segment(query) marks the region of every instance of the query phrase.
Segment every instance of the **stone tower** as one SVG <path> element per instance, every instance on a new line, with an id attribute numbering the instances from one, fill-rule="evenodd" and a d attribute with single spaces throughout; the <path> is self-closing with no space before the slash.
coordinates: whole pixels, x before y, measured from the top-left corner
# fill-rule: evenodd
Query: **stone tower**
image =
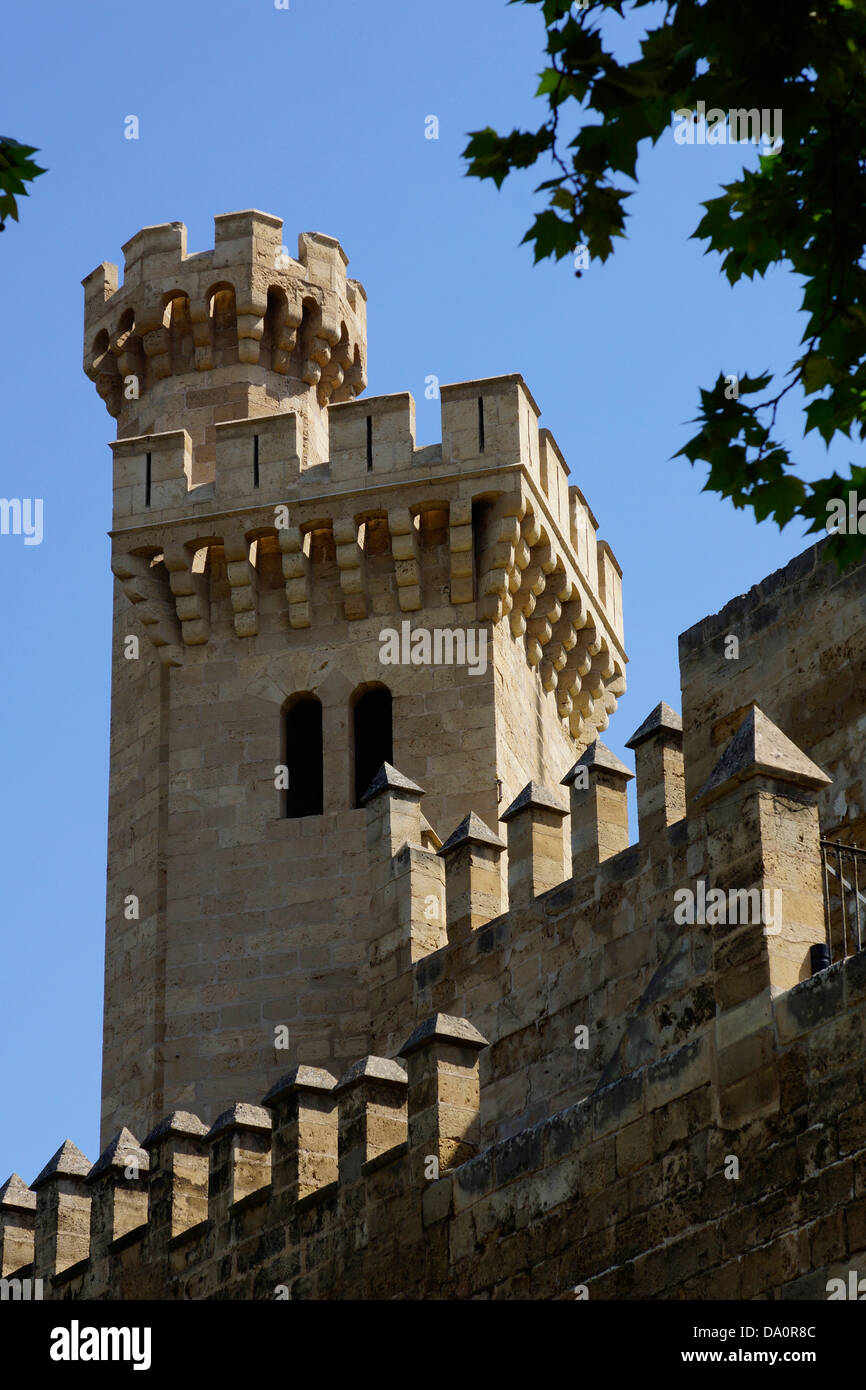
<path id="1" fill-rule="evenodd" d="M 105 263 L 85 279 L 85 368 L 115 419 L 112 566 L 115 577 L 102 1120 L 103 1142 L 125 1124 L 140 1135 L 171 1109 L 191 1110 L 209 1122 L 240 1096 L 258 1097 L 291 1061 L 340 1069 L 377 1046 L 380 1006 L 391 988 L 368 846 L 363 791 L 381 764 L 392 789 L 412 780 L 426 791 L 419 843 L 406 849 L 428 890 L 406 948 L 412 959 L 441 945 L 445 874 L 437 850 L 470 811 L 481 812 L 489 832 L 527 782 L 555 784 L 608 721 L 625 686 L 620 570 L 597 525 L 520 375 L 443 386 L 441 444 L 416 448 L 413 398 L 407 393 L 357 400 L 366 383 L 366 298 L 336 240 L 302 233 L 296 260 L 286 253 L 279 218 L 247 210 L 216 217 L 214 250 L 188 255 L 183 223 L 144 228 L 125 245 L 124 281 Z"/>

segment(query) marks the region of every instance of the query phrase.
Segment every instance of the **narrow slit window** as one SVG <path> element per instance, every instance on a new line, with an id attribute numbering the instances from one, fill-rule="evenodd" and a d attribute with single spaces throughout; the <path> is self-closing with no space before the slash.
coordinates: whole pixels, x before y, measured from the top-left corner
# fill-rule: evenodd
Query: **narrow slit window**
<path id="1" fill-rule="evenodd" d="M 298 818 L 323 814 L 323 745 L 322 706 L 317 698 L 310 696 L 297 699 L 286 712 L 284 734 L 285 742 L 284 763 L 288 771 L 288 786 L 284 793 L 284 814 L 286 818 Z"/>
<path id="2" fill-rule="evenodd" d="M 355 704 L 353 724 L 354 738 L 354 806 L 359 807 L 363 797 L 384 762 L 393 763 L 392 718 L 392 694 L 386 687 L 378 687 L 367 691 L 360 696 Z"/>
<path id="3" fill-rule="evenodd" d="M 372 416 L 366 416 L 366 454 L 367 470 L 370 471 L 373 467 L 373 454 L 372 450 L 373 430 Z"/>
<path id="4" fill-rule="evenodd" d="M 479 397 L 477 401 L 478 413 L 478 436 L 479 452 L 483 454 L 485 447 L 484 410 L 483 398 Z"/>
<path id="5" fill-rule="evenodd" d="M 259 471 L 259 437 L 256 433 L 253 438 L 253 484 L 254 488 L 258 489 L 260 484 Z"/>
<path id="6" fill-rule="evenodd" d="M 151 507 L 151 472 L 152 470 L 151 455 L 150 451 L 146 455 L 145 484 L 145 507 Z"/>

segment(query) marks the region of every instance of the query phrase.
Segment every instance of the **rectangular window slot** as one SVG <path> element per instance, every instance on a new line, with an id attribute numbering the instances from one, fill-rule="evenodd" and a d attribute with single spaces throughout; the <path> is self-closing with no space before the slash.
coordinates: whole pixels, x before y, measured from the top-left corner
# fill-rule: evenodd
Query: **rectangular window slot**
<path id="1" fill-rule="evenodd" d="M 485 448 L 484 417 L 484 412 L 483 397 L 478 397 L 478 431 L 479 453 L 483 453 Z"/>
<path id="2" fill-rule="evenodd" d="M 373 464 L 372 441 L 373 436 L 372 423 L 372 416 L 366 416 L 366 453 L 367 471 L 372 470 Z"/>
<path id="3" fill-rule="evenodd" d="M 149 451 L 146 455 L 145 495 L 145 507 L 151 507 L 151 454 Z"/>
<path id="4" fill-rule="evenodd" d="M 259 471 L 259 436 L 254 434 L 253 441 L 253 480 L 254 488 L 258 489 L 260 484 Z"/>

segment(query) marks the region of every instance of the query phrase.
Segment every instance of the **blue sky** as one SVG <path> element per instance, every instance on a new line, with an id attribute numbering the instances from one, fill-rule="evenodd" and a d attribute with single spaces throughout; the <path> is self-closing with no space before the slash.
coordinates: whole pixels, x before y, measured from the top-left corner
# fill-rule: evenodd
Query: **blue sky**
<path id="1" fill-rule="evenodd" d="M 419 444 L 439 439 L 438 403 L 424 398 L 426 376 L 450 382 L 521 371 L 623 567 L 629 687 L 605 740 L 629 761 L 623 744 L 660 698 L 679 708 L 676 635 L 806 548 L 796 526 L 782 533 L 702 491 L 705 473 L 671 457 L 690 435 L 700 387 L 727 373 L 787 368 L 801 336 L 798 283 L 784 271 L 732 291 L 692 233 L 703 200 L 756 156 L 749 148 L 678 146 L 671 135 L 642 157 L 628 234 L 611 261 L 575 279 L 569 261 L 533 267 L 531 249 L 518 245 L 539 204 L 531 192 L 546 170 L 509 179 L 502 191 L 465 177 L 460 153 L 472 128 L 539 124 L 544 110 L 532 99 L 545 36 L 536 8 L 490 0 L 291 0 L 287 11 L 266 0 L 154 0 L 145 6 L 46 3 L 10 8 L 5 17 L 4 133 L 39 147 L 47 172 L 0 239 L 0 385 L 3 425 L 0 496 L 44 499 L 43 544 L 0 535 L 0 689 L 4 793 L 0 807 L 3 1026 L 0 1044 L 0 1182 L 16 1169 L 29 1182 L 66 1137 L 97 1158 L 100 1065 L 112 577 L 109 568 L 111 418 L 81 370 L 82 277 L 103 260 L 122 262 L 120 246 L 143 225 L 182 219 L 192 252 L 212 246 L 214 214 L 253 206 L 283 217 L 290 252 L 301 230 L 339 237 L 369 297 L 369 394 L 410 390 L 417 400 Z M 799 454 L 804 477 L 822 476 L 828 459 L 812 435 Z M 791 405 L 781 419 L 782 435 L 799 447 L 802 425 Z M 124 119 L 139 117 L 139 140 L 124 139 Z M 424 139 L 428 115 L 439 117 L 439 140 Z M 638 30 L 619 24 L 633 48 Z M 842 472 L 851 453 L 832 458 Z"/>

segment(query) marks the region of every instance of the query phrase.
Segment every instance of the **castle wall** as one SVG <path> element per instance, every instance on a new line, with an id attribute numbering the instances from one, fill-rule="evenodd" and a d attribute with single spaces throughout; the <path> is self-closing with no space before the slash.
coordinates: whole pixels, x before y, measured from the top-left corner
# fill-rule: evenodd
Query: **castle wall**
<path id="1" fill-rule="evenodd" d="M 830 1280 L 866 1274 L 866 1111 L 861 1053 L 866 1029 L 866 954 L 861 952 L 774 1000 L 768 1027 L 741 1040 L 748 1051 L 767 1032 L 766 1057 L 778 1087 L 776 1100 L 740 1123 L 719 1120 L 719 1085 L 729 1079 L 731 1058 L 721 1072 L 710 1032 L 512 1136 L 434 1178 L 425 1175 L 425 1141 L 418 1128 L 431 1073 L 408 1058 L 409 1138 L 379 1151 L 368 1127 L 358 1169 L 348 1163 L 357 1139 L 347 1117 L 383 1111 L 384 1092 L 370 1076 L 365 1096 L 345 1091 L 339 1178 L 297 1199 L 277 1188 L 278 1172 L 271 1164 L 270 1121 L 252 1107 L 234 1122 L 235 1156 L 228 1161 L 216 1136 L 211 1145 L 211 1193 L 207 1218 L 174 1235 L 153 1219 L 112 1239 L 109 1223 L 98 1250 L 46 1281 L 51 1299 L 116 1298 L 365 1299 L 825 1299 Z M 442 1043 L 437 1049 L 441 1117 L 443 1063 L 470 1093 L 472 1068 L 465 1046 Z M 107 1194 L 93 1189 L 94 1204 Z"/>
<path id="2" fill-rule="evenodd" d="M 543 1117 L 590 1094 L 600 1083 L 681 1042 L 706 1025 L 714 1009 L 707 944 L 699 932 L 684 936 L 671 919 L 672 890 L 687 880 L 684 826 L 651 856 L 637 846 L 606 861 L 597 870 L 546 892 L 517 913 L 506 914 L 464 940 L 424 957 L 415 968 L 415 993 L 401 1025 L 435 1011 L 471 1019 L 491 1044 L 482 1056 L 482 1135 L 490 1143 L 533 1125 Z M 394 1023 L 392 1039 L 402 1030 Z"/>
<path id="3" fill-rule="evenodd" d="M 103 1035 L 102 1109 L 105 1139 L 126 1119 L 131 1100 L 143 1126 L 153 1124 L 164 1109 L 165 940 L 167 895 L 165 814 L 167 807 L 169 723 L 169 672 L 160 664 L 146 659 L 149 644 L 119 587 L 115 586 L 112 641 L 115 655 L 112 686 L 106 909 L 105 993 Z M 129 636 L 139 642 L 139 657 L 126 657 Z"/>
<path id="4" fill-rule="evenodd" d="M 687 796 L 692 799 L 748 706 L 753 701 L 834 780 L 820 798 L 821 823 L 824 836 L 854 844 L 866 844 L 866 790 L 862 752 L 866 735 L 866 564 L 857 564 L 840 575 L 833 564 L 822 563 L 820 542 L 679 637 L 683 721 L 686 732 Z M 726 639 L 732 635 L 739 640 L 739 659 L 725 659 Z"/>
<path id="5" fill-rule="evenodd" d="M 640 839 L 626 846 L 626 767 L 596 742 L 568 775 L 568 811 L 533 781 L 502 812 L 503 840 L 470 816 L 437 856 L 425 843 L 420 786 L 390 767 L 362 810 L 370 933 L 358 958 L 367 964 L 373 1053 L 329 1073 L 300 1059 L 262 1096 L 273 1071 L 209 1125 L 177 1109 L 140 1143 L 129 1130 L 117 1134 L 94 1165 L 66 1143 L 28 1191 L 7 1185 L 0 1200 L 0 1253 L 14 1261 L 32 1244 L 33 1264 L 6 1273 L 43 1278 L 50 1299 L 135 1298 L 818 1298 L 866 1270 L 866 1111 L 862 1057 L 866 1026 L 866 951 L 813 973 L 813 947 L 827 940 L 817 810 L 829 778 L 756 708 L 746 713 L 682 818 L 690 739 L 662 704 L 634 735 Z M 251 700 L 225 690 L 225 744 L 250 737 Z M 721 891 L 722 916 L 674 912 L 681 891 Z M 446 920 L 427 923 L 423 909 L 438 862 L 444 867 Z M 194 667 L 219 674 L 219 664 L 198 656 L 170 673 L 193 686 Z M 497 897 L 501 860 L 507 859 L 508 909 Z M 743 909 L 753 893 L 764 916 Z M 571 854 L 558 858 L 563 826 Z"/>

